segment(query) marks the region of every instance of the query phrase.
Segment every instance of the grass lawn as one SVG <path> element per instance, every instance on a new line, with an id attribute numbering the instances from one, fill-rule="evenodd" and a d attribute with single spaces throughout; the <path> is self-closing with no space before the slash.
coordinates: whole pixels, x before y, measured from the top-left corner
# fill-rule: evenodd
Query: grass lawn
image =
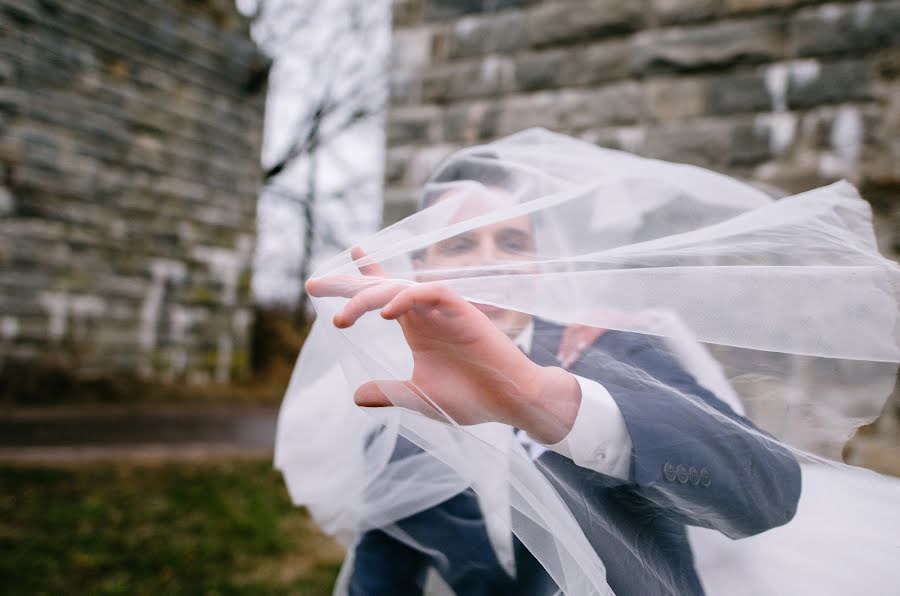
<path id="1" fill-rule="evenodd" d="M 244 462 L 152 465 L 99 465 L 58 469 L 0 466 L 0 594 L 193 594 L 329 594 L 342 557 L 341 549 L 318 532 L 303 510 L 292 507 L 279 473 L 273 470 L 270 462 Z"/>

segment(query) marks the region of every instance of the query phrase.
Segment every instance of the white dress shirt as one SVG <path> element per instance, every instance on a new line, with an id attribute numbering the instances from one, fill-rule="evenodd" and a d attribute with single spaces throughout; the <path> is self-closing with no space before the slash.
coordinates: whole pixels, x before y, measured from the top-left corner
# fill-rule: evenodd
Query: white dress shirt
<path id="1" fill-rule="evenodd" d="M 624 480 L 629 478 L 632 442 L 621 411 L 607 390 L 598 382 L 574 375 L 581 388 L 581 402 L 573 425 L 569 432 L 560 442 L 550 445 L 543 444 L 534 440 L 521 430 L 517 430 L 517 438 L 532 458 L 536 458 L 548 449 L 569 458 L 579 466 Z M 513 341 L 526 355 L 531 353 L 534 330 L 534 322 L 530 322 Z"/>

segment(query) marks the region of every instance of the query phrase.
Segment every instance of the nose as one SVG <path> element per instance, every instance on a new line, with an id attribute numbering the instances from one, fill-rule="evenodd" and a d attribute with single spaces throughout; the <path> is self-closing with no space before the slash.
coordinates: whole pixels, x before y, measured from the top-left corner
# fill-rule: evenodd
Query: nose
<path id="1" fill-rule="evenodd" d="M 492 238 L 485 238 L 479 245 L 478 257 L 479 259 L 479 264 L 484 265 L 495 263 L 499 255 L 496 244 L 494 242 Z"/>

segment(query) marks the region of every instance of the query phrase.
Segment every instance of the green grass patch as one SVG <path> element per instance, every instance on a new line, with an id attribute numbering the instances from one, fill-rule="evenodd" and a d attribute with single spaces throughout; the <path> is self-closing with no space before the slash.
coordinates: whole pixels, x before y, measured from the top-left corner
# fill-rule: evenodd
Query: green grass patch
<path id="1" fill-rule="evenodd" d="M 128 465 L 101 465 L 58 469 L 0 466 L 0 594 L 126 594 L 133 595 L 190 594 L 329 594 L 343 556 L 338 546 L 319 533 L 304 511 L 291 505 L 279 473 L 267 461 L 150 466 Z"/>

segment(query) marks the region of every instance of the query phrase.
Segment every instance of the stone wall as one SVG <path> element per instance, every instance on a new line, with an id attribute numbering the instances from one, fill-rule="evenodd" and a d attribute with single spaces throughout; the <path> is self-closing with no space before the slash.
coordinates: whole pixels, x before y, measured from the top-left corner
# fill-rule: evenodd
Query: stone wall
<path id="1" fill-rule="evenodd" d="M 878 237 L 884 253 L 896 257 L 900 248 L 900 1 L 826 2 L 791 0 L 393 0 L 394 25 L 384 219 L 387 224 L 412 212 L 416 191 L 436 164 L 456 148 L 496 138 L 532 126 L 542 126 L 611 147 L 669 160 L 689 162 L 798 193 L 844 177 L 857 184 L 876 209 Z M 900 474 L 900 397 L 896 392 L 883 417 L 855 443 L 855 461 Z"/>
<path id="2" fill-rule="evenodd" d="M 440 0 L 395 0 L 385 217 L 389 223 L 410 211 L 412 195 L 438 160 L 457 147 L 502 136 L 529 126 L 542 126 L 616 148 L 665 159 L 688 162 L 769 183 L 795 193 L 845 177 L 859 185 L 879 211 L 884 250 L 900 249 L 900 46 L 900 3 L 896 0 L 828 3 L 792 0 Z"/>
<path id="3" fill-rule="evenodd" d="M 250 324 L 249 268 L 253 247 L 256 196 L 261 179 L 259 161 L 267 61 L 256 49 L 231 0 L 147 0 L 125 3 L 114 0 L 0 0 L 0 177 L 0 372 L 7 378 L 27 374 L 31 368 L 61 367 L 78 375 L 129 375 L 162 381 L 225 382 L 247 370 Z"/>

